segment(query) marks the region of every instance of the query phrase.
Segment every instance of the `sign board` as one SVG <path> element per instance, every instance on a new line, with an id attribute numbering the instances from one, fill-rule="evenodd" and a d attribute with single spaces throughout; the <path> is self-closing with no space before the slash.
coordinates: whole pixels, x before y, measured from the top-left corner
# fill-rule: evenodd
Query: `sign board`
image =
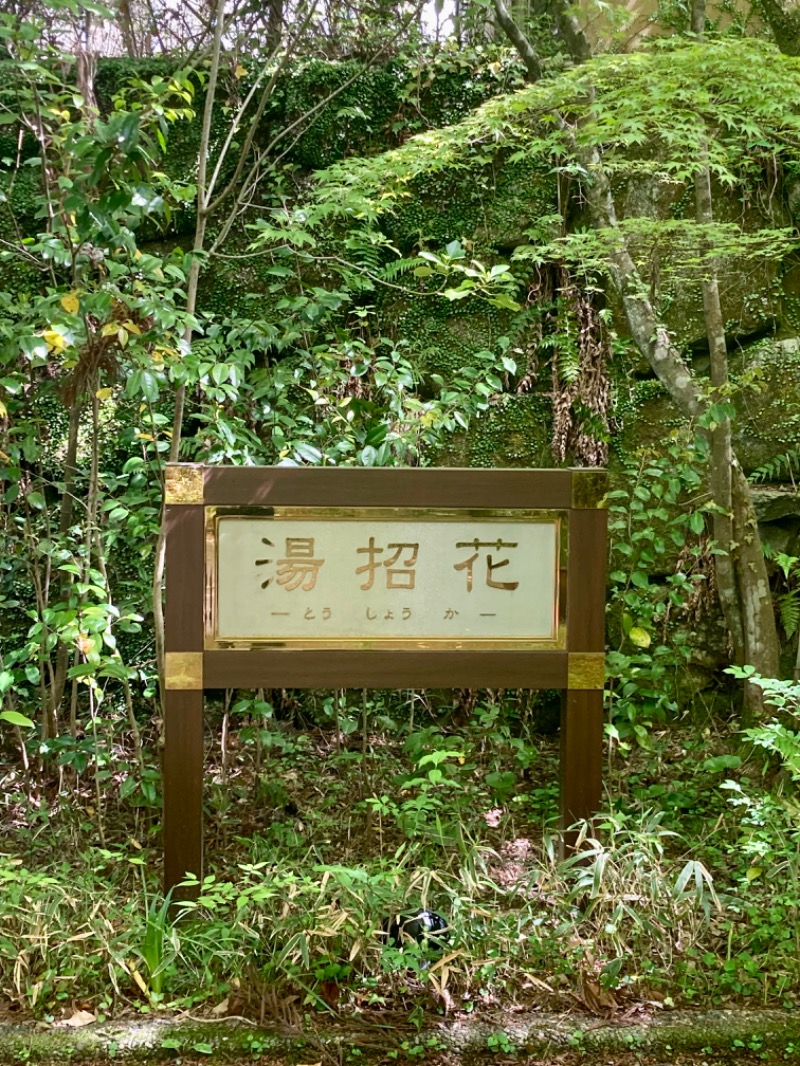
<path id="1" fill-rule="evenodd" d="M 459 648 L 556 647 L 563 645 L 563 625 L 559 634 L 560 549 L 566 533 L 565 514 L 544 514 L 530 509 L 506 510 L 476 509 L 465 515 L 457 510 L 366 508 L 276 508 L 262 514 L 215 508 L 207 522 L 209 597 L 207 647 L 252 647 L 260 643 L 286 647 L 320 646 L 350 648 L 422 646 Z"/>
<path id="2" fill-rule="evenodd" d="M 165 886 L 172 889 L 189 871 L 202 876 L 203 693 L 206 688 L 324 687 L 502 687 L 561 688 L 565 693 L 562 715 L 561 800 L 563 827 L 592 813 L 600 802 L 606 519 L 603 503 L 607 476 L 602 470 L 510 470 L 206 467 L 190 464 L 169 464 L 166 479 L 167 559 L 164 790 Z"/>

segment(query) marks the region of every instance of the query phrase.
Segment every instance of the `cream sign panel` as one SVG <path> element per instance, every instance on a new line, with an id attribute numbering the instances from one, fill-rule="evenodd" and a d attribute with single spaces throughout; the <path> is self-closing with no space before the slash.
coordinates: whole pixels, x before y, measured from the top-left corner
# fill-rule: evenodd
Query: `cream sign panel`
<path id="1" fill-rule="evenodd" d="M 214 521 L 215 574 L 212 637 L 218 641 L 287 641 L 356 642 L 367 646 L 373 641 L 556 641 L 558 634 L 558 575 L 563 521 L 558 517 L 537 517 L 534 512 L 447 514 L 377 512 L 373 519 L 366 510 L 326 518 L 326 510 L 288 511 L 267 516 L 217 514 Z"/>

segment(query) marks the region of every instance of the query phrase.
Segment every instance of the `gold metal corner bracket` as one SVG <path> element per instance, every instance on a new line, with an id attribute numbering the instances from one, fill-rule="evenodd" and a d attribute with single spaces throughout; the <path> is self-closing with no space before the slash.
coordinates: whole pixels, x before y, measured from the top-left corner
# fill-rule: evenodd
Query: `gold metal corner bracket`
<path id="1" fill-rule="evenodd" d="M 204 467 L 199 464 L 168 464 L 165 473 L 165 503 L 171 505 L 202 504 L 204 499 Z"/>
<path id="2" fill-rule="evenodd" d="M 203 652 L 166 652 L 165 657 L 165 686 L 167 690 L 201 690 L 203 686 Z"/>
<path id="3" fill-rule="evenodd" d="M 595 509 L 605 507 L 608 487 L 608 477 L 606 469 L 587 468 L 574 470 L 572 474 L 572 492 L 571 505 L 573 509 Z"/>
<path id="4" fill-rule="evenodd" d="M 583 653 L 569 652 L 568 656 L 567 669 L 567 688 L 573 690 L 602 690 L 605 682 L 605 656 L 603 652 L 594 653 L 594 652 Z"/>

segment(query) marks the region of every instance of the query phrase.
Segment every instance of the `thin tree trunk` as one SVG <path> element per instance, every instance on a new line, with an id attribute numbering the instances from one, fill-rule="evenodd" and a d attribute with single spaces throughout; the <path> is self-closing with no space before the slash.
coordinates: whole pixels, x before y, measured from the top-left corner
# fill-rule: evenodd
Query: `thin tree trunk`
<path id="1" fill-rule="evenodd" d="M 73 523 L 77 469 L 78 438 L 82 413 L 82 400 L 76 396 L 70 408 L 66 454 L 64 462 L 64 488 L 61 501 L 61 510 L 59 522 L 59 532 L 62 538 L 67 535 Z M 57 736 L 57 713 L 64 696 L 68 666 L 69 648 L 59 641 L 56 653 L 55 673 L 49 697 L 47 713 L 47 735 L 53 737 Z M 59 599 L 66 600 L 74 577 L 65 571 L 60 571 L 56 594 Z"/>
<path id="2" fill-rule="evenodd" d="M 735 662 L 742 666 L 745 661 L 745 630 L 742 609 L 742 594 L 737 579 L 733 527 L 731 422 L 725 416 L 710 431 L 710 491 L 716 508 L 713 517 L 713 536 L 717 547 L 725 553 L 714 557 L 717 587 L 724 618 L 732 639 Z M 710 357 L 711 403 L 718 403 L 725 399 L 725 388 L 728 382 L 728 357 L 716 267 L 712 262 L 710 276 L 702 281 L 703 309 Z M 707 164 L 707 151 L 704 147 L 703 167 L 695 175 L 695 194 L 696 220 L 702 227 L 713 223 L 713 206 L 709 168 Z M 704 23 L 694 16 L 699 4 L 693 8 L 693 25 Z"/>
<path id="3" fill-rule="evenodd" d="M 284 7 L 283 0 L 268 0 L 267 5 L 268 17 L 266 33 L 266 40 L 267 48 L 269 53 L 275 53 L 280 45 L 282 36 L 284 15 Z"/>
<path id="4" fill-rule="evenodd" d="M 118 0 L 117 9 L 118 23 L 122 39 L 128 58 L 133 59 L 138 58 L 135 33 L 131 13 L 130 0 Z"/>
<path id="5" fill-rule="evenodd" d="M 493 0 L 497 20 L 509 39 L 517 50 L 524 63 L 530 80 L 537 81 L 542 77 L 542 67 L 538 55 L 525 34 L 517 25 L 505 5 L 504 0 Z"/>
<path id="6" fill-rule="evenodd" d="M 764 555 L 749 486 L 733 453 L 730 418 L 724 416 L 710 431 L 711 456 L 710 487 L 715 509 L 713 520 L 714 541 L 724 554 L 714 556 L 717 586 L 724 618 L 731 636 L 736 664 L 752 664 L 763 677 L 777 676 L 779 664 L 779 645 Z M 716 262 L 712 259 L 709 276 L 702 280 L 703 307 L 710 358 L 711 404 L 724 400 L 729 378 L 728 357 Z M 696 221 L 701 227 L 713 224 L 713 202 L 707 145 L 704 144 L 695 182 Z M 758 686 L 745 683 L 743 715 L 747 722 L 764 713 L 763 693 Z M 701 41 L 705 36 L 706 0 L 692 0 L 691 30 Z"/>
<path id="7" fill-rule="evenodd" d="M 749 485 L 735 457 L 732 466 L 733 534 L 737 546 L 739 582 L 744 626 L 744 661 L 756 667 L 758 673 L 765 677 L 777 677 L 779 673 L 779 647 L 775 617 L 763 549 Z M 763 695 L 758 686 L 747 684 L 745 688 L 745 717 L 749 719 L 760 716 L 764 712 Z"/>
<path id="8" fill-rule="evenodd" d="M 206 187 L 206 179 L 213 112 L 219 69 L 224 18 L 225 0 L 216 0 L 215 31 L 206 96 L 198 159 L 197 198 L 197 217 L 192 259 L 187 282 L 186 313 L 190 320 L 196 311 L 198 285 L 200 273 L 200 254 L 203 250 L 208 217 L 209 191 Z M 155 642 L 160 695 L 163 711 L 164 675 L 164 627 L 163 588 L 166 542 L 165 512 L 162 507 L 160 529 L 155 548 L 154 572 L 152 589 Z M 169 462 L 178 462 L 180 457 L 183 415 L 185 406 L 185 386 L 181 385 L 176 391 Z M 191 320 L 184 331 L 184 340 L 190 344 L 192 336 Z"/>
<path id="9" fill-rule="evenodd" d="M 92 22 L 92 16 L 90 12 L 86 12 L 76 55 L 76 82 L 83 101 L 82 110 L 87 123 L 91 127 L 94 123 L 99 113 L 94 87 L 94 80 L 96 68 L 96 57 L 91 48 Z"/>

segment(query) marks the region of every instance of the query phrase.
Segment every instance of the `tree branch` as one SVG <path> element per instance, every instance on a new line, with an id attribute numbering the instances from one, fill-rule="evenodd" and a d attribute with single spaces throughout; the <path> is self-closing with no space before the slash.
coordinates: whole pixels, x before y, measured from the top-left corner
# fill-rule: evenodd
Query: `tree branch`
<path id="1" fill-rule="evenodd" d="M 494 7 L 498 22 L 517 51 L 521 58 L 528 74 L 528 80 L 534 82 L 539 80 L 542 76 L 543 72 L 540 59 L 535 49 L 523 31 L 517 26 L 505 5 L 504 0 L 493 0 Z"/>

